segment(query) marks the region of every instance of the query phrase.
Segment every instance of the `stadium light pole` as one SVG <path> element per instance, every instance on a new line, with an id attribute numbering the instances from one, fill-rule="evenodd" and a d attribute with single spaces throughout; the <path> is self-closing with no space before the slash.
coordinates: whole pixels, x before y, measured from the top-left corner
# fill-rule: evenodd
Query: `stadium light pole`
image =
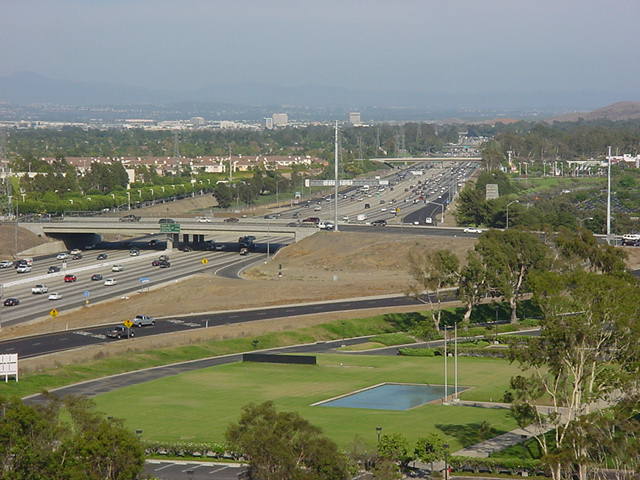
<path id="1" fill-rule="evenodd" d="M 509 228 L 509 206 L 515 203 L 519 203 L 519 200 L 513 200 L 513 201 L 508 203 L 506 207 L 506 230 L 510 229 Z"/>
<path id="2" fill-rule="evenodd" d="M 608 169 L 607 178 L 607 210 L 606 229 L 607 243 L 610 244 L 611 242 L 611 146 L 609 146 L 607 158 L 608 162 L 607 171 Z"/>
<path id="3" fill-rule="evenodd" d="M 337 232 L 338 230 L 338 175 L 338 122 L 336 119 L 335 126 L 335 131 L 334 154 L 334 170 L 335 182 L 334 191 L 335 199 L 334 222 L 334 231 Z"/>

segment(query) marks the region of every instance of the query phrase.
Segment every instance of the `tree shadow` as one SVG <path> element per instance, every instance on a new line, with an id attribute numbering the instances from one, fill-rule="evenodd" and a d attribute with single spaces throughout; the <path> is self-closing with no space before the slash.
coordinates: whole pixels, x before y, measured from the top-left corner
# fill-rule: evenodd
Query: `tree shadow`
<path id="1" fill-rule="evenodd" d="M 486 422 L 474 422 L 476 423 L 458 424 L 436 424 L 435 426 L 446 435 L 455 438 L 465 447 L 484 441 L 506 432 L 498 430 L 492 427 Z"/>
<path id="2" fill-rule="evenodd" d="M 407 331 L 419 325 L 425 321 L 425 316 L 420 313 L 416 312 L 411 312 L 407 313 L 393 313 L 384 315 L 384 320 L 388 322 L 401 331 Z"/>

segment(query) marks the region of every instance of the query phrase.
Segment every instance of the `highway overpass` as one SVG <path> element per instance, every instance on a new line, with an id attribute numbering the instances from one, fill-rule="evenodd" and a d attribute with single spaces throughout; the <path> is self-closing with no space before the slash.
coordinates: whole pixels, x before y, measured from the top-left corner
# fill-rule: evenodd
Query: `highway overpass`
<path id="1" fill-rule="evenodd" d="M 371 161 L 386 163 L 420 162 L 453 162 L 457 163 L 462 162 L 475 162 L 477 163 L 482 161 L 482 157 L 432 157 L 426 156 L 424 157 L 406 157 L 374 158 L 368 159 Z"/>

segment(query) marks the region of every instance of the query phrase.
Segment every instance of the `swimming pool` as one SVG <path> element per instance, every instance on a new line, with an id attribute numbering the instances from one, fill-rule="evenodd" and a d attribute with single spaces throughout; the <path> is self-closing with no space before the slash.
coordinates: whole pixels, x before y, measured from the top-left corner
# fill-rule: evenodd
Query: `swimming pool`
<path id="1" fill-rule="evenodd" d="M 363 390 L 336 398 L 316 403 L 312 406 L 372 409 L 385 410 L 406 410 L 444 398 L 444 385 L 410 384 L 385 383 L 376 385 Z M 450 386 L 447 389 L 447 396 L 454 394 L 454 387 Z M 458 391 L 462 392 L 467 387 L 458 387 Z"/>

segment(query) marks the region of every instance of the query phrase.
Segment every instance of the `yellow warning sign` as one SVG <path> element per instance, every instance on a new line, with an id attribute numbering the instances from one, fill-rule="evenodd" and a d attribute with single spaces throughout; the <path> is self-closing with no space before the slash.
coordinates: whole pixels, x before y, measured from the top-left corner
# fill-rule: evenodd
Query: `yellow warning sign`
<path id="1" fill-rule="evenodd" d="M 201 263 L 206 265 L 207 263 L 208 265 L 208 259 L 206 258 L 202 258 L 201 261 Z"/>
<path id="2" fill-rule="evenodd" d="M 59 315 L 59 312 L 55 308 L 50 310 L 49 315 L 54 318 Z"/>
<path id="3" fill-rule="evenodd" d="M 123 323 L 124 326 L 128 328 L 131 328 L 133 326 L 133 322 L 130 320 L 125 320 Z"/>

